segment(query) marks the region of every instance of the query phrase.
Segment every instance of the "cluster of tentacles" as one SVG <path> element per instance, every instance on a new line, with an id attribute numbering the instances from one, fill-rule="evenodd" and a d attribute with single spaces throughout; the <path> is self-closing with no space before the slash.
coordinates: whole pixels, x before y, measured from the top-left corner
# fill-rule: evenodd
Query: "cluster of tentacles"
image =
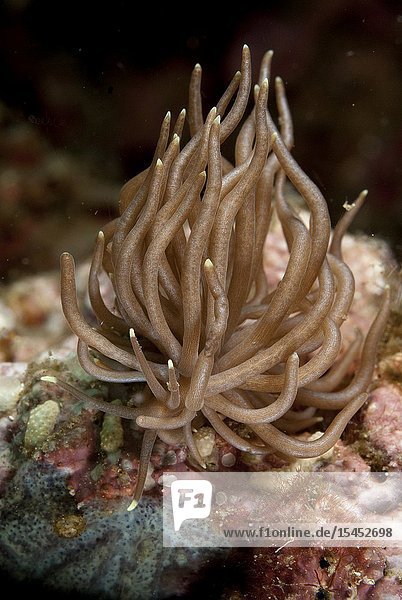
<path id="1" fill-rule="evenodd" d="M 44 377 L 104 412 L 135 420 L 144 431 L 133 509 L 141 496 L 152 449 L 157 436 L 167 443 L 185 443 L 194 460 L 205 467 L 193 438 L 194 428 L 207 421 L 223 439 L 244 452 L 260 454 L 276 451 L 292 457 L 314 457 L 333 447 L 350 419 L 364 403 L 374 366 L 377 345 L 386 322 L 389 306 L 389 292 L 385 290 L 382 304 L 363 344 L 361 333 L 336 363 L 341 343 L 340 328 L 349 311 L 354 293 L 354 277 L 341 255 L 341 238 L 366 195 L 365 190 L 337 225 L 330 241 L 331 227 L 326 201 L 289 153 L 293 143 L 292 123 L 281 78 L 276 78 L 275 87 L 280 133 L 267 110 L 271 52 L 263 57 L 258 85 L 254 87 L 255 106 L 244 120 L 252 83 L 249 48 L 243 47 L 241 71 L 236 73 L 220 100 L 204 120 L 201 99 L 201 67 L 195 66 L 190 85 L 188 120 L 191 139 L 182 146 L 182 132 L 187 113 L 183 110 L 172 127 L 169 112 L 163 121 L 152 165 L 123 186 L 120 198 L 120 216 L 106 225 L 98 235 L 89 277 L 89 297 L 99 325 L 94 328 L 82 317 L 77 303 L 73 257 L 65 252 L 61 258 L 61 291 L 63 308 L 70 327 L 78 337 L 78 356 L 83 368 L 97 379 L 110 382 L 146 381 L 145 400 L 139 407 L 120 406 L 89 397 L 52 376 Z M 274 291 L 268 291 L 262 264 L 263 245 L 274 213 L 280 222 L 290 252 L 285 275 Z M 339 412 L 320 438 L 309 441 L 292 435 L 321 420 L 316 409 Z M 296 187 L 310 214 L 308 227 L 284 196 L 287 179 Z M 99 278 L 102 269 L 109 275 L 115 294 L 115 306 L 107 306 L 100 293 Z M 234 165 L 221 155 L 221 146 L 243 121 L 236 142 Z M 348 386 L 338 390 L 352 361 L 361 349 L 360 364 Z M 235 423 L 247 424 L 248 435 L 240 436 Z"/>

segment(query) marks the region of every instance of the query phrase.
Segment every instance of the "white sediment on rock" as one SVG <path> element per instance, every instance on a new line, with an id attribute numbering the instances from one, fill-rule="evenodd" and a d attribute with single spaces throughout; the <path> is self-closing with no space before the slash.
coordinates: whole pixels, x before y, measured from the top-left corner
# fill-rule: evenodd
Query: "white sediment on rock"
<path id="1" fill-rule="evenodd" d="M 12 375 L 8 376 L 4 376 L 0 375 L 0 414 L 9 414 L 13 413 L 17 403 L 20 395 L 23 389 L 23 385 L 21 382 L 19 377 Z"/>

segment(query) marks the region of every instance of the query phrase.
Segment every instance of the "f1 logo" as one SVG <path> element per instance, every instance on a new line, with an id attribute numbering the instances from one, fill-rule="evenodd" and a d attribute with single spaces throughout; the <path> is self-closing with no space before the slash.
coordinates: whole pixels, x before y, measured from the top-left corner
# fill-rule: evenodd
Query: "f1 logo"
<path id="1" fill-rule="evenodd" d="M 176 480 L 172 482 L 171 489 L 171 494 L 173 511 L 174 527 L 175 531 L 179 531 L 182 523 L 188 519 L 202 519 L 206 518 L 210 515 L 212 496 L 212 486 L 211 482 L 206 480 L 195 479 L 193 480 Z"/>

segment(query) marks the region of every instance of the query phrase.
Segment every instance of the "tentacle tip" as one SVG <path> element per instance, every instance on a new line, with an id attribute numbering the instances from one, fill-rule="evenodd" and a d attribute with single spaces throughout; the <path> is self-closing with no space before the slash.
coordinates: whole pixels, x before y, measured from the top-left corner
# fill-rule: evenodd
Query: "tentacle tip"
<path id="1" fill-rule="evenodd" d="M 207 269 L 209 269 L 213 268 L 213 264 L 211 260 L 208 258 L 207 258 L 204 263 L 204 267 Z"/>
<path id="2" fill-rule="evenodd" d="M 242 50 L 245 53 L 249 53 L 250 51 L 249 46 L 246 44 L 244 44 Z"/>
<path id="3" fill-rule="evenodd" d="M 127 511 L 130 512 L 135 509 L 138 505 L 138 501 L 134 499 L 133 499 L 129 506 L 127 507 Z"/>
<path id="4" fill-rule="evenodd" d="M 173 142 L 178 144 L 180 142 L 180 138 L 178 134 L 176 133 L 175 132 L 172 139 L 172 143 Z"/>
<path id="5" fill-rule="evenodd" d="M 268 50 L 265 55 L 267 57 L 272 57 L 274 53 L 275 52 L 271 49 L 272 50 Z"/>
<path id="6" fill-rule="evenodd" d="M 361 196 L 365 198 L 368 194 L 368 189 L 364 189 L 363 191 L 362 189 Z"/>
<path id="7" fill-rule="evenodd" d="M 271 137 L 271 144 L 273 144 L 277 141 L 278 135 L 276 132 L 274 132 Z"/>
<path id="8" fill-rule="evenodd" d="M 364 404 L 367 400 L 369 396 L 370 395 L 366 392 L 362 392 L 358 397 L 358 401 L 360 405 L 360 407 L 364 405 Z"/>
<path id="9" fill-rule="evenodd" d="M 132 338 L 136 339 L 136 337 L 135 332 L 133 328 L 130 328 L 129 330 L 129 334 L 130 338 Z"/>
<path id="10" fill-rule="evenodd" d="M 280 76 L 276 76 L 275 79 L 275 83 L 278 85 L 282 85 L 283 83 L 283 81 L 281 77 Z"/>
<path id="11" fill-rule="evenodd" d="M 216 118 L 215 118 L 213 123 L 217 125 L 220 125 L 221 121 L 221 116 L 219 115 L 217 115 Z"/>
<path id="12" fill-rule="evenodd" d="M 168 368 L 170 369 L 174 369 L 174 365 L 172 360 L 170 359 L 168 359 Z"/>
<path id="13" fill-rule="evenodd" d="M 293 352 L 290 356 L 289 358 L 290 358 L 294 361 L 300 362 L 299 361 L 299 354 L 298 356 L 297 352 Z"/>
<path id="14" fill-rule="evenodd" d="M 265 77 L 261 84 L 261 88 L 266 89 L 264 88 L 268 88 L 269 82 L 268 83 L 268 79 L 269 78 Z"/>
<path id="15" fill-rule="evenodd" d="M 104 234 L 104 233 L 101 229 L 98 233 L 98 237 L 97 235 L 99 241 L 103 241 L 105 237 Z"/>
<path id="16" fill-rule="evenodd" d="M 170 121 L 171 117 L 171 112 L 170 110 L 168 111 L 167 112 L 164 118 L 164 121 Z"/>
<path id="17" fill-rule="evenodd" d="M 42 381 L 49 382 L 55 384 L 57 383 L 57 379 L 53 376 L 48 376 L 47 375 L 40 377 L 41 382 Z"/>
<path id="18" fill-rule="evenodd" d="M 202 68 L 200 64 L 201 63 L 196 63 L 194 67 L 194 71 L 201 71 L 202 69 Z"/>
<path id="19" fill-rule="evenodd" d="M 160 167 L 159 168 L 163 167 L 163 163 L 161 159 L 159 158 L 158 158 L 156 163 L 156 167 Z"/>
<path id="20" fill-rule="evenodd" d="M 186 108 L 183 108 L 180 113 L 180 116 L 181 114 L 184 118 L 186 115 Z"/>

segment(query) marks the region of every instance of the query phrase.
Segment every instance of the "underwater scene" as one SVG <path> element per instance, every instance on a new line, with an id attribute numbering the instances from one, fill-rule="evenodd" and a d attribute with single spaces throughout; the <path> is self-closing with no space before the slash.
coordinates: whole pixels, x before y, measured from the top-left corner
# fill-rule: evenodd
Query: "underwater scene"
<path id="1" fill-rule="evenodd" d="M 393 0 L 275 1 L 249 6 L 137 6 L 124 0 L 98 5 L 32 0 L 6 0 L 0 7 L 0 473 L 0 573 L 5 590 L 39 594 L 42 598 L 274 600 L 341 599 L 402 600 L 402 253 L 402 8 Z"/>

